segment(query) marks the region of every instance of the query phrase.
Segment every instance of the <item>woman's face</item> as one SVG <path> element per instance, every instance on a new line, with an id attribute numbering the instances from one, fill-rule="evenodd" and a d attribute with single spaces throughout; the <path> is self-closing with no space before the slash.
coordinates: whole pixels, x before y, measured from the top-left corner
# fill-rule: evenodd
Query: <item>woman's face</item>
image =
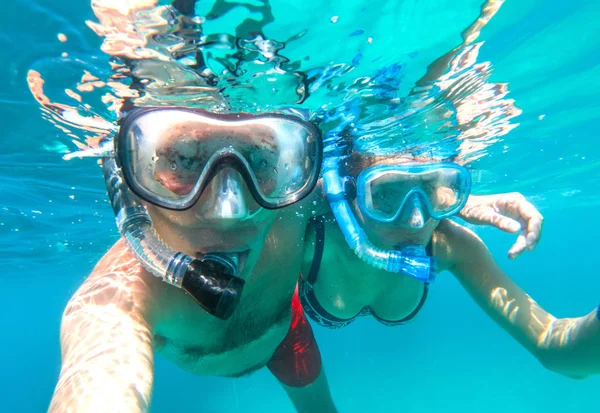
<path id="1" fill-rule="evenodd" d="M 412 245 L 416 244 L 425 246 L 429 243 L 433 233 L 439 222 L 431 217 L 421 195 L 413 192 L 405 201 L 399 215 L 394 221 L 386 223 L 374 219 L 363 213 L 358 207 L 356 199 L 353 203 L 353 208 L 357 218 L 371 241 L 380 248 L 392 249 L 399 244 Z M 380 185 L 377 189 L 371 188 L 374 202 L 379 198 L 385 203 L 385 197 L 394 196 L 394 185 L 398 186 L 416 184 L 407 178 L 406 182 L 398 182 Z M 370 167 L 384 165 L 395 165 L 421 163 L 433 163 L 433 161 L 423 160 L 416 160 L 412 158 L 404 158 L 395 157 L 377 161 L 368 165 Z M 441 200 L 448 195 L 435 190 L 428 190 L 428 183 L 419 181 L 428 197 L 434 197 Z M 398 188 L 398 193 L 407 193 L 402 188 Z M 435 189 L 435 184 L 430 186 Z"/>

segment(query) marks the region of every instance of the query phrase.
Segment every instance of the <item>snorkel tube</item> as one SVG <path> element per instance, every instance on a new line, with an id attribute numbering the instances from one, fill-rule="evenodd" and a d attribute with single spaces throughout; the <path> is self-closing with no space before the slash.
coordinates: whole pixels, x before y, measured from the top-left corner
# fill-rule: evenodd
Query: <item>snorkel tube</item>
<path id="1" fill-rule="evenodd" d="M 423 246 L 412 245 L 399 250 L 385 250 L 377 248 L 371 244 L 366 234 L 357 221 L 346 197 L 343 180 L 339 173 L 338 157 L 333 156 L 323 161 L 323 178 L 326 195 L 331 208 L 346 241 L 359 258 L 376 268 L 405 275 L 423 282 L 431 282 L 435 278 L 431 268 L 431 258 L 427 256 Z"/>
<path id="2" fill-rule="evenodd" d="M 117 226 L 134 256 L 149 272 L 169 284 L 184 290 L 205 310 L 219 319 L 226 320 L 232 315 L 238 304 L 245 284 L 244 280 L 236 276 L 238 269 L 238 263 L 228 257 L 215 254 L 207 255 L 199 259 L 170 249 L 160 240 L 153 227 L 152 221 L 146 209 L 139 198 L 130 191 L 114 158 L 103 157 L 103 171 L 110 202 L 116 218 Z"/>

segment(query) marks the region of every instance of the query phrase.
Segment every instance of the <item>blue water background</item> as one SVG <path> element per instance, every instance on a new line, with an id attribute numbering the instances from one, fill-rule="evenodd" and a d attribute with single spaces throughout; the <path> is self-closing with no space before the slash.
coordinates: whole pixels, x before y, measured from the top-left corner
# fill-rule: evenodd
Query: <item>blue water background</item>
<path id="1" fill-rule="evenodd" d="M 42 120 L 25 82 L 26 71 L 40 59 L 57 57 L 66 47 L 55 38 L 60 31 L 89 48 L 99 47 L 99 39 L 84 26 L 84 19 L 93 19 L 88 2 L 17 1 L 5 6 L 0 21 L 0 119 L 3 126 L 0 138 L 0 260 L 2 279 L 0 290 L 0 322 L 3 327 L 0 351 L 0 412 L 43 412 L 47 407 L 60 370 L 59 322 L 65 303 L 117 235 L 98 169 L 92 161 L 65 163 L 51 147 L 62 139 L 61 132 Z M 480 57 L 495 64 L 494 81 L 510 83 L 511 95 L 523 111 L 516 127 L 477 164 L 482 174 L 474 192 L 488 193 L 517 190 L 531 198 L 545 216 L 544 236 L 536 251 L 511 262 L 505 257 L 514 237 L 486 228 L 477 229 L 505 271 L 554 316 L 562 317 L 584 315 L 600 303 L 600 281 L 596 264 L 600 173 L 600 154 L 596 124 L 600 119 L 600 25 L 600 3 L 596 1 L 508 1 L 485 30 L 485 42 Z M 548 371 L 482 313 L 449 273 L 440 277 L 416 323 L 391 329 L 366 319 L 357 321 L 348 329 L 334 332 L 315 327 L 334 398 L 341 412 L 597 412 L 600 399 L 598 376 L 577 382 Z M 183 372 L 158 356 L 152 412 L 293 412 L 283 390 L 265 370 L 244 379 L 201 378 Z M 429 30 L 443 32 L 445 15 L 460 18 L 460 11 L 441 8 L 435 11 L 440 25 Z M 429 52 L 433 59 L 457 41 L 456 36 L 433 45 Z M 421 25 L 407 15 L 406 24 Z"/>

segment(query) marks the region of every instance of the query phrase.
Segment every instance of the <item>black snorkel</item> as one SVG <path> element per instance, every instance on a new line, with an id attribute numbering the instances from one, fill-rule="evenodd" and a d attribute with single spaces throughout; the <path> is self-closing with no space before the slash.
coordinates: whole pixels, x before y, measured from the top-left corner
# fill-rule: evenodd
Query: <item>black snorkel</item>
<path id="1" fill-rule="evenodd" d="M 210 254 L 197 258 L 172 250 L 161 241 L 155 231 L 150 216 L 141 201 L 128 187 L 114 158 L 110 157 L 103 157 L 103 171 L 110 202 L 116 218 L 117 226 L 131 251 L 144 268 L 167 283 L 184 290 L 206 311 L 219 319 L 226 320 L 232 315 L 239 303 L 245 283 L 243 279 L 236 276 L 238 269 L 237 262 L 221 254 Z"/>
<path id="2" fill-rule="evenodd" d="M 221 261 L 223 257 L 218 260 L 211 256 L 206 256 L 201 259 L 194 259 L 190 262 L 184 265 L 184 273 L 181 282 L 181 288 L 187 292 L 202 308 L 214 316 L 223 320 L 227 320 L 233 313 L 237 307 L 245 285 L 245 281 L 235 275 L 234 270 L 230 263 L 225 264 Z M 172 262 L 178 261 L 183 262 L 185 255 L 181 253 L 177 253 Z"/>

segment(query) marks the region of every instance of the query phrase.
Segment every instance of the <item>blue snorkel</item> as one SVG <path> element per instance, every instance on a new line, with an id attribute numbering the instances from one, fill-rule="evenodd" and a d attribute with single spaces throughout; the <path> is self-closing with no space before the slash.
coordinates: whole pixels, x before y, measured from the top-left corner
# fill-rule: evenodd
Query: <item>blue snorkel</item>
<path id="1" fill-rule="evenodd" d="M 343 180 L 339 173 L 338 157 L 332 156 L 324 160 L 323 167 L 323 178 L 326 195 L 331 208 L 346 241 L 359 258 L 376 268 L 405 275 L 423 282 L 432 282 L 434 278 L 431 263 L 431 258 L 427 256 L 425 249 L 422 245 L 413 245 L 407 246 L 400 250 L 385 250 L 377 248 L 371 244 L 366 234 L 357 221 L 351 208 L 345 193 Z"/>

